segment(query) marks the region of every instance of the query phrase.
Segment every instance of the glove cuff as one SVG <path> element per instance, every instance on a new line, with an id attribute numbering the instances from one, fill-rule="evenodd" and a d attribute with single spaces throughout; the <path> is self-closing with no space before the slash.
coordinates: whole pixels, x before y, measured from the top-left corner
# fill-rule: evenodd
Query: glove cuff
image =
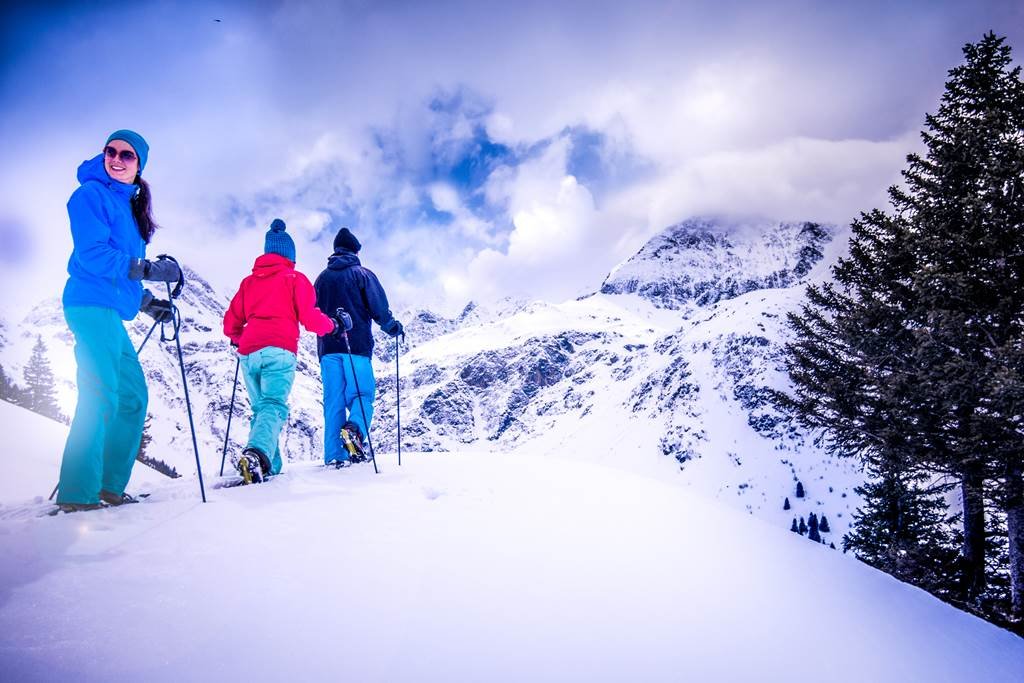
<path id="1" fill-rule="evenodd" d="M 145 259 L 137 258 L 131 260 L 129 267 L 128 276 L 129 280 L 143 280 L 148 276 L 150 263 Z"/>

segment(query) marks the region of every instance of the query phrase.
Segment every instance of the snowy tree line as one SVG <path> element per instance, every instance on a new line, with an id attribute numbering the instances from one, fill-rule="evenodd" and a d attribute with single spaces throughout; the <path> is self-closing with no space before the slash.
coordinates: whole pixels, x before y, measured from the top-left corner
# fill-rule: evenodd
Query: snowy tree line
<path id="1" fill-rule="evenodd" d="M 24 385 L 20 386 L 9 377 L 3 367 L 0 365 L 0 399 L 27 409 L 65 424 L 70 424 L 70 419 L 61 412 L 57 403 L 55 379 L 48 360 L 46 346 L 38 335 L 32 353 L 23 373 Z M 169 477 L 176 478 L 180 476 L 176 469 L 165 462 L 147 454 L 147 448 L 152 440 L 150 433 L 151 417 L 147 415 L 137 460 Z"/>
<path id="2" fill-rule="evenodd" d="M 1005 39 L 989 32 L 980 42 L 964 46 L 965 62 L 950 71 L 938 112 L 926 116 L 923 155 L 909 154 L 901 185 L 889 189 L 891 213 L 873 210 L 853 221 L 849 255 L 833 267 L 834 283 L 808 287 L 806 304 L 788 319 L 795 338 L 787 347 L 787 366 L 795 389 L 791 395 L 776 394 L 777 401 L 806 426 L 819 431 L 830 452 L 861 459 L 868 478 L 859 492 L 865 500 L 843 545 L 864 561 L 987 618 L 1020 630 L 1024 621 L 1024 84 Z"/>
<path id="3" fill-rule="evenodd" d="M 31 354 L 23 373 L 24 384 L 20 386 L 14 382 L 0 365 L 0 399 L 28 409 L 39 414 L 66 424 L 70 422 L 67 416 L 62 414 L 57 403 L 55 379 L 46 354 L 46 346 L 38 335 Z"/>

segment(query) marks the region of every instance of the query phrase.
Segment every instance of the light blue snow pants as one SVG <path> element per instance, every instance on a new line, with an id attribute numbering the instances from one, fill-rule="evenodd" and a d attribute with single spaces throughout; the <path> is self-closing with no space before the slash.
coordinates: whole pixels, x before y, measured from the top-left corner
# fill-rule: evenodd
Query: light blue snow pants
<path id="1" fill-rule="evenodd" d="M 250 423 L 250 432 L 247 447 L 256 448 L 268 456 L 271 462 L 271 474 L 278 474 L 283 467 L 279 447 L 279 435 L 287 420 L 289 410 L 287 402 L 293 384 L 296 365 L 296 355 L 287 350 L 275 347 L 265 347 L 247 355 L 240 356 L 240 362 L 253 413 Z"/>
<path id="2" fill-rule="evenodd" d="M 323 401 L 325 424 L 324 460 L 326 464 L 338 460 L 349 460 L 349 454 L 344 448 L 340 435 L 341 427 L 349 420 L 357 424 L 366 439 L 372 421 L 375 392 L 375 380 L 370 357 L 345 354 L 326 354 L 320 358 L 324 397 Z"/>
<path id="3" fill-rule="evenodd" d="M 74 336 L 78 395 L 77 404 L 62 459 L 57 503 L 98 503 L 101 488 L 120 497 L 128 483 L 140 444 L 147 410 L 148 396 L 145 378 L 136 353 L 118 312 L 111 308 L 77 306 L 64 308 L 64 316 Z"/>

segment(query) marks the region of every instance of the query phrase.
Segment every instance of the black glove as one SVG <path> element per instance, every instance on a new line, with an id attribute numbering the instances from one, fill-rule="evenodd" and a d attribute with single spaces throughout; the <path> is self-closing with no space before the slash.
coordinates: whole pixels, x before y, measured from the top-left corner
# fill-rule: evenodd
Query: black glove
<path id="1" fill-rule="evenodd" d="M 404 329 L 401 323 L 397 319 L 393 319 L 383 327 L 382 325 L 382 330 L 391 337 L 396 337 L 400 335 L 404 338 Z"/>
<path id="2" fill-rule="evenodd" d="M 154 298 L 148 291 L 144 293 L 140 311 L 150 316 L 157 322 L 162 323 L 171 322 L 173 318 L 171 303 L 167 300 Z"/>
<path id="3" fill-rule="evenodd" d="M 335 314 L 331 319 L 335 322 L 336 328 L 332 334 L 339 336 L 344 332 L 351 330 L 353 326 L 353 321 L 351 315 L 346 312 L 343 308 L 340 307 L 336 309 Z"/>
<path id="4" fill-rule="evenodd" d="M 181 274 L 180 268 L 173 260 L 161 258 L 156 261 L 150 261 L 142 258 L 132 260 L 129 269 L 128 277 L 132 280 L 144 280 L 175 283 L 179 281 Z"/>

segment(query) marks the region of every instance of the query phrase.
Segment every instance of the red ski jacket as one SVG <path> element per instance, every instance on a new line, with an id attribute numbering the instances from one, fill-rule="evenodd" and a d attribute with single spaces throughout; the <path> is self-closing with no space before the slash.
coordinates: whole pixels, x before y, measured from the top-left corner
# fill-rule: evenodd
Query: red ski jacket
<path id="1" fill-rule="evenodd" d="M 294 269 L 294 263 L 279 254 L 271 253 L 256 258 L 252 273 L 243 280 L 224 317 L 224 334 L 237 344 L 239 354 L 247 355 L 265 347 L 277 347 L 296 353 L 299 334 L 298 323 L 301 322 L 306 329 L 319 335 L 330 334 L 335 328 L 334 321 L 315 307 L 315 292 L 308 278 Z"/>

